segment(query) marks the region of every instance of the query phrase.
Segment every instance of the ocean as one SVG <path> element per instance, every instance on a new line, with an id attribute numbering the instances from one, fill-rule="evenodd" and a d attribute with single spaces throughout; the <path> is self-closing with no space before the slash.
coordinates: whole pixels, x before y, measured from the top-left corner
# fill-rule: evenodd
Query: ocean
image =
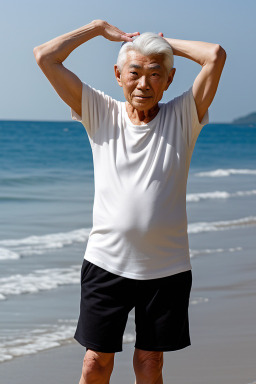
<path id="1" fill-rule="evenodd" d="M 0 296 L 0 363 L 10 362 L 20 356 L 39 353 L 44 350 L 74 342 L 73 337 L 79 313 L 80 295 L 80 270 L 89 233 L 91 229 L 94 192 L 93 163 L 89 140 L 82 124 L 74 122 L 0 121 Z M 198 268 L 202 260 L 210 266 L 222 257 L 235 255 L 240 258 L 251 257 L 255 251 L 256 205 L 256 127 L 227 124 L 207 124 L 200 133 L 192 158 L 187 188 L 188 229 L 192 270 Z M 191 292 L 190 305 L 205 305 L 214 299 L 213 294 L 204 289 L 202 276 L 202 289 Z M 124 343 L 134 342 L 134 315 L 131 311 L 124 337 Z"/>

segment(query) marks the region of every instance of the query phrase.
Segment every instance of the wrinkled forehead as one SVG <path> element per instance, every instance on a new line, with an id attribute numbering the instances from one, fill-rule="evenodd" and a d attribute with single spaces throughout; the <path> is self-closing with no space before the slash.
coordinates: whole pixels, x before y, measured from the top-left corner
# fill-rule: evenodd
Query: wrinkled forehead
<path id="1" fill-rule="evenodd" d="M 164 65 L 164 55 L 160 54 L 145 55 L 135 50 L 131 49 L 127 51 L 127 53 L 126 58 L 124 64 L 126 67 L 133 68 L 137 68 L 146 67 L 150 69 L 160 69 L 165 68 Z"/>

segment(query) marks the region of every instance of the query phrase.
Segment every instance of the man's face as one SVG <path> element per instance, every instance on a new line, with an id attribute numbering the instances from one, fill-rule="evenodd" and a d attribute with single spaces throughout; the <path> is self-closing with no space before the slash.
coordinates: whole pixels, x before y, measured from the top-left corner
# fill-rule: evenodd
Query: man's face
<path id="1" fill-rule="evenodd" d="M 118 83 L 123 89 L 124 95 L 126 99 L 135 109 L 143 111 L 148 110 L 155 106 L 162 98 L 164 90 L 167 90 L 173 79 L 175 72 L 174 67 L 169 74 L 164 66 L 164 59 L 162 55 L 145 56 L 135 51 L 128 51 L 127 55 L 127 59 L 123 66 L 122 72 L 120 73 L 116 65 L 115 66 L 115 73 Z"/>

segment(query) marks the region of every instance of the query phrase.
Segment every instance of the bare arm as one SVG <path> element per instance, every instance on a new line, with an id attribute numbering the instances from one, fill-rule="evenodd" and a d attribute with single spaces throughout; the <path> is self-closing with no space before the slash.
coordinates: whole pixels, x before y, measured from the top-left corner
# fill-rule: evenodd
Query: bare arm
<path id="1" fill-rule="evenodd" d="M 41 45 L 34 48 L 33 52 L 36 59 L 37 63 L 56 91 L 66 104 L 68 104 L 80 117 L 81 115 L 82 83 L 80 79 L 63 65 L 63 62 L 75 48 L 95 37 L 100 35 L 111 41 L 132 41 L 132 37 L 139 34 L 138 32 L 132 33 L 126 33 L 102 20 L 95 20 L 90 23 L 78 29 L 55 38 Z"/>
<path id="2" fill-rule="evenodd" d="M 201 121 L 212 102 L 216 93 L 226 58 L 226 51 L 218 44 L 214 44 L 205 42 L 181 40 L 168 38 L 165 38 L 167 42 L 171 45 L 174 55 L 181 56 L 193 60 L 202 66 L 202 69 L 194 81 L 192 89 L 198 113 L 199 123 Z"/>

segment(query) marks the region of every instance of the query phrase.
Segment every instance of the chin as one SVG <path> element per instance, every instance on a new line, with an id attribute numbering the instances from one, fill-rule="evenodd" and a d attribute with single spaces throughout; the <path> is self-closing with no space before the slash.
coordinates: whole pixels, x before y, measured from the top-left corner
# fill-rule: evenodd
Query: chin
<path id="1" fill-rule="evenodd" d="M 145 101 L 138 102 L 136 101 L 131 103 L 133 107 L 139 110 L 147 110 L 152 108 L 153 106 L 153 104 Z"/>

